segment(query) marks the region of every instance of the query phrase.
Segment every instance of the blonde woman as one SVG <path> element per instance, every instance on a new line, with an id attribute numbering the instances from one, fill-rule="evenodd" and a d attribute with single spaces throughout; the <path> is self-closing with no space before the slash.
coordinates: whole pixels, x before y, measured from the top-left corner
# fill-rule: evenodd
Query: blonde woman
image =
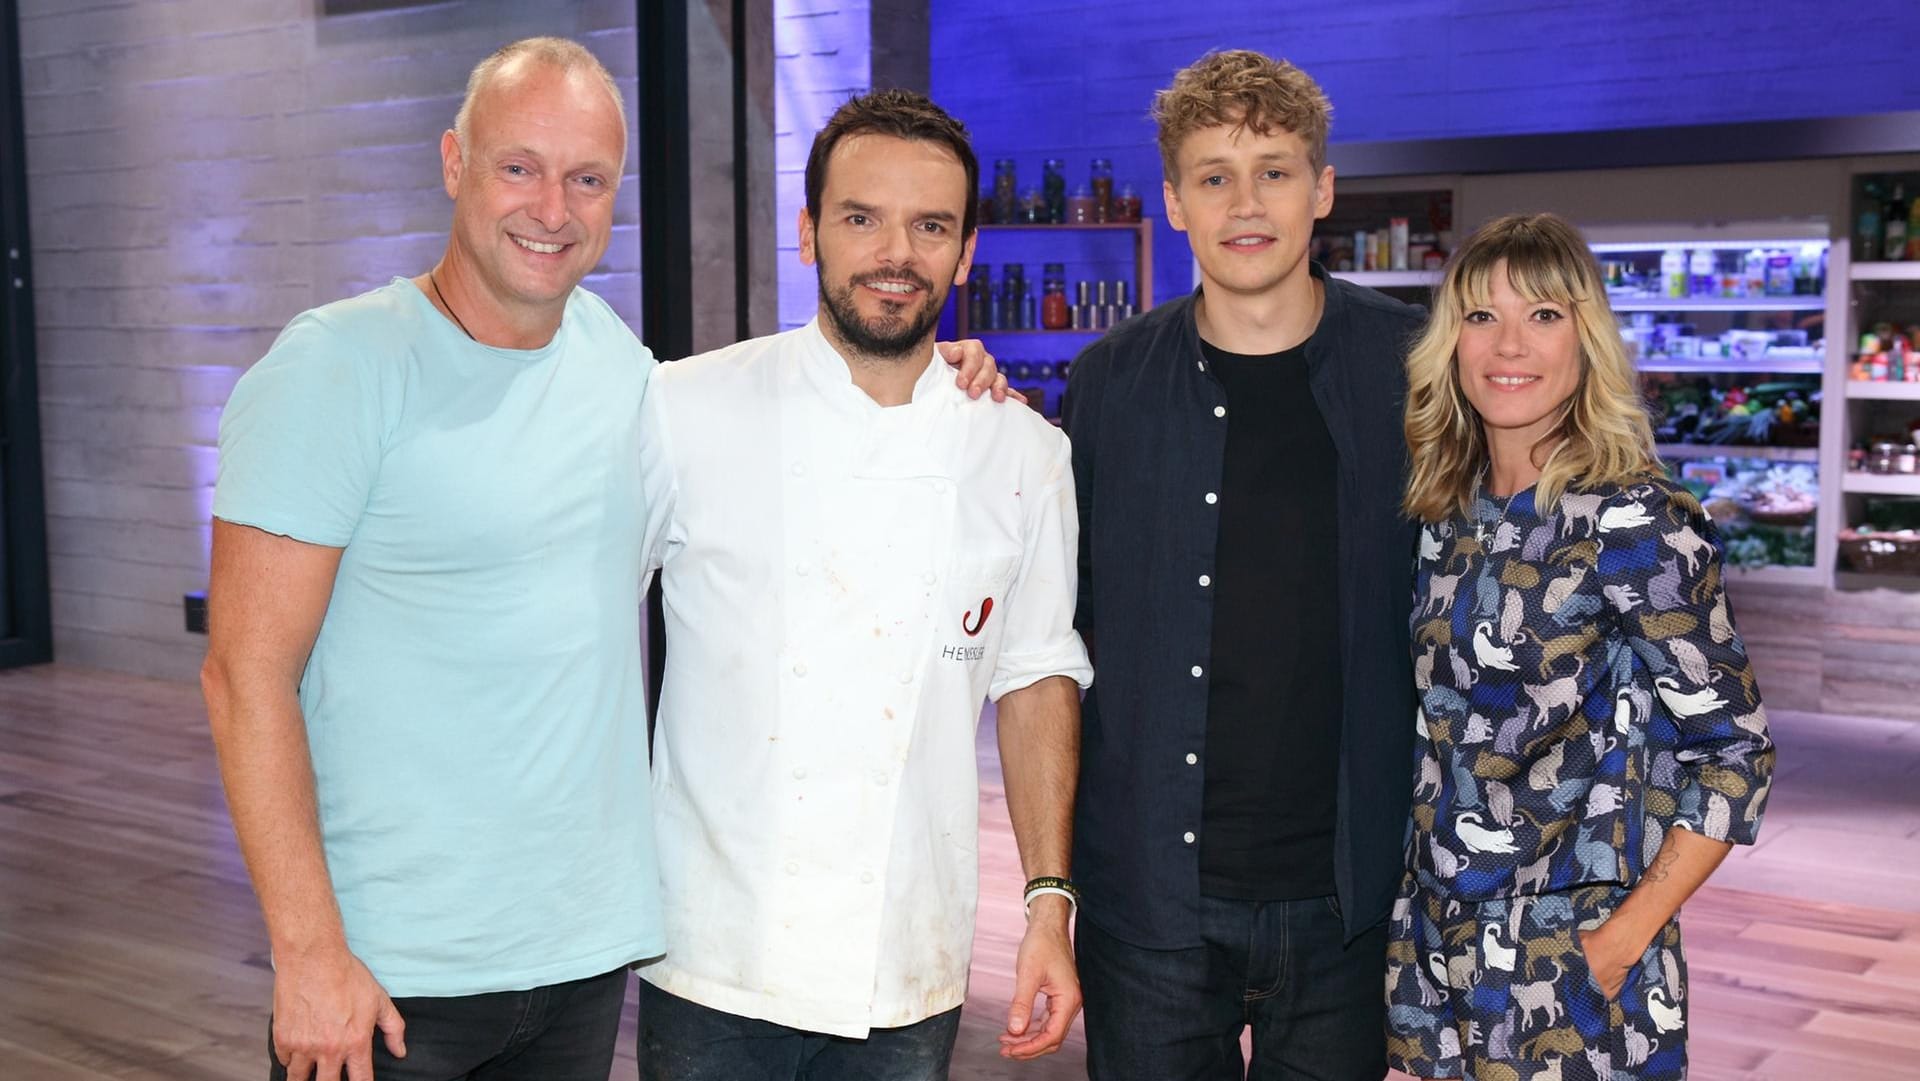
<path id="1" fill-rule="evenodd" d="M 1576 228 L 1545 214 L 1502 217 L 1474 233 L 1450 260 L 1425 332 L 1410 354 L 1406 432 L 1412 466 L 1404 506 L 1421 523 L 1412 627 L 1418 693 L 1415 788 L 1406 877 L 1391 922 L 1387 986 L 1389 1055 L 1394 1067 L 1425 1077 L 1675 1080 L 1686 1076 L 1686 976 L 1676 912 L 1736 844 L 1753 842 L 1775 756 L 1751 668 L 1725 602 L 1719 534 L 1696 500 L 1658 471 L 1648 421 L 1594 261 Z"/>

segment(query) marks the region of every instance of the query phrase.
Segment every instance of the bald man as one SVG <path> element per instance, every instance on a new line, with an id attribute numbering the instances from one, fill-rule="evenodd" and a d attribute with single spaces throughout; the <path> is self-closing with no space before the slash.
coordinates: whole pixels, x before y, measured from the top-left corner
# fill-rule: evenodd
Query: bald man
<path id="1" fill-rule="evenodd" d="M 551 38 L 515 42 L 480 63 L 440 155 L 455 218 L 444 256 L 430 271 L 299 315 L 235 388 L 221 424 L 204 688 L 235 827 L 267 922 L 275 969 L 270 1076 L 304 1081 L 505 1078 L 606 1081 L 630 964 L 663 948 L 649 804 L 639 620 L 644 578 L 636 556 L 647 511 L 640 496 L 636 417 L 654 360 L 604 301 L 578 285 L 607 249 L 626 147 L 624 108 L 608 72 L 579 44 Z"/>

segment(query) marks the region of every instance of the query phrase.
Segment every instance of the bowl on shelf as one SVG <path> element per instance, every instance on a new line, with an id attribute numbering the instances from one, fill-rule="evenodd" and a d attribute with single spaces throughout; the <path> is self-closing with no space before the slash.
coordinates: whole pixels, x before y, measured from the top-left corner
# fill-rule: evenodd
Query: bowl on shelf
<path id="1" fill-rule="evenodd" d="M 1808 524 L 1813 518 L 1818 506 L 1811 497 L 1803 497 L 1787 499 L 1762 495 L 1756 498 L 1742 502 L 1741 508 L 1750 520 L 1757 523 L 1778 526 L 1798 526 Z"/>

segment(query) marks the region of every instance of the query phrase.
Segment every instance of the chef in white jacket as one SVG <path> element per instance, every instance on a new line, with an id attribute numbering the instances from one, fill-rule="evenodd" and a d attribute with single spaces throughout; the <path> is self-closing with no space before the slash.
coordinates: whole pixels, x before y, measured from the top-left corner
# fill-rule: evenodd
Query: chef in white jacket
<path id="1" fill-rule="evenodd" d="M 807 205 L 799 220 L 801 258 L 819 270 L 819 315 L 804 327 L 660 367 L 643 404 L 643 460 L 653 517 L 649 555 L 663 570 L 668 650 L 652 772 L 667 934 L 666 957 L 642 969 L 640 1072 L 644 1081 L 945 1079 L 966 991 L 978 883 L 976 725 L 985 699 L 995 699 L 1009 809 L 1026 875 L 1028 916 L 1001 1053 L 1024 1060 L 1057 1050 L 1080 1003 L 1067 928 L 1076 893 L 1066 878 L 1079 725 L 1078 694 L 1093 674 L 1073 624 L 1078 529 L 1066 438 L 1029 408 L 969 400 L 932 356 L 936 321 L 952 284 L 964 281 L 973 250 L 977 164 L 963 128 L 921 94 L 886 90 L 847 102 L 816 137 L 807 169 Z"/>

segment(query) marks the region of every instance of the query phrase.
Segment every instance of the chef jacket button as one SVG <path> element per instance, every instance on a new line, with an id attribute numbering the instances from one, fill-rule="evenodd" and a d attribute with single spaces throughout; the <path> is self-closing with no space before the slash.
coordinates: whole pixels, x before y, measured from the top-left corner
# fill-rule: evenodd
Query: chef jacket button
<path id="1" fill-rule="evenodd" d="M 913 680 L 913 674 L 909 671 L 902 671 L 899 675 L 899 682 L 902 684 L 910 684 Z"/>
<path id="2" fill-rule="evenodd" d="M 888 784 L 889 780 L 888 774 L 883 770 L 875 770 L 872 774 L 873 782 L 878 786 L 884 786 Z"/>
<path id="3" fill-rule="evenodd" d="M 1226 414 L 1226 408 L 1223 406 L 1216 406 L 1213 411 L 1214 415 L 1218 418 L 1224 418 Z"/>
<path id="4" fill-rule="evenodd" d="M 795 861 L 790 861 L 785 864 L 785 872 L 791 876 L 797 875 L 800 869 L 799 864 Z"/>
<path id="5" fill-rule="evenodd" d="M 923 574 L 923 579 L 925 583 L 931 585 L 937 583 L 938 579 L 938 575 L 934 572 L 930 570 Z"/>
<path id="6" fill-rule="evenodd" d="M 1204 501 L 1210 505 L 1217 504 L 1218 500 L 1217 493 L 1209 492 L 1204 495 Z"/>
<path id="7" fill-rule="evenodd" d="M 871 884 L 874 880 L 874 874 L 870 871 L 863 871 L 860 876 L 860 881 L 864 884 Z"/>
<path id="8" fill-rule="evenodd" d="M 806 471 L 804 463 L 795 462 L 791 467 L 791 471 L 794 476 L 804 476 Z"/>
<path id="9" fill-rule="evenodd" d="M 795 573 L 799 576 L 806 576 L 810 570 L 809 564 L 802 562 L 795 565 Z"/>
<path id="10" fill-rule="evenodd" d="M 1197 755 L 1193 753 L 1189 753 L 1184 757 L 1187 764 L 1192 765 L 1197 764 L 1198 760 Z"/>
<path id="11" fill-rule="evenodd" d="M 1203 675 L 1203 667 L 1196 665 L 1191 668 L 1190 672 L 1193 677 L 1198 678 Z"/>
<path id="12" fill-rule="evenodd" d="M 797 663 L 792 668 L 793 674 L 797 677 L 805 678 L 807 672 L 807 666 L 803 663 Z M 1195 673 L 1198 674 L 1197 668 Z"/>
<path id="13" fill-rule="evenodd" d="M 1196 835 L 1193 832 L 1189 831 L 1183 834 L 1183 839 L 1185 843 L 1190 845 L 1194 843 L 1196 839 Z"/>
<path id="14" fill-rule="evenodd" d="M 1211 583 L 1211 579 L 1209 575 L 1203 574 L 1198 577 L 1198 583 L 1202 588 L 1209 587 Z"/>
<path id="15" fill-rule="evenodd" d="M 804 767 L 796 767 L 792 772 L 792 776 L 797 780 L 805 779 L 807 772 Z"/>

